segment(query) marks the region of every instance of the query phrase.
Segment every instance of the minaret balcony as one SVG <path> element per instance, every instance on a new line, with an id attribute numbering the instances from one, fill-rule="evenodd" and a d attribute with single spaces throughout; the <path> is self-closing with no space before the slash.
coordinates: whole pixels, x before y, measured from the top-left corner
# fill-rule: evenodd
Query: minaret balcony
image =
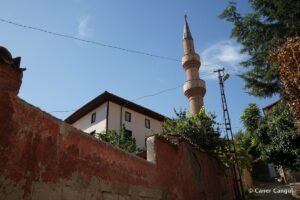
<path id="1" fill-rule="evenodd" d="M 183 87 L 184 93 L 188 98 L 194 95 L 199 95 L 204 96 L 206 92 L 206 85 L 204 80 L 200 79 L 195 79 L 197 80 L 189 80 L 185 82 Z"/>
<path id="2" fill-rule="evenodd" d="M 182 62 L 183 67 L 185 70 L 191 67 L 194 67 L 199 68 L 201 64 L 200 60 L 200 56 L 198 54 L 194 53 L 190 54 L 185 54 L 182 58 L 181 62 Z"/>

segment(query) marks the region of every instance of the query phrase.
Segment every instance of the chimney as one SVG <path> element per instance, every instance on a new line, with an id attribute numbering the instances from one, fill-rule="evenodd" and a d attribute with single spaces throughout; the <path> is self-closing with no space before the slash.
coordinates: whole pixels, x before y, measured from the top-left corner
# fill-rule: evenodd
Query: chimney
<path id="1" fill-rule="evenodd" d="M 0 92 L 3 93 L 7 93 L 11 95 L 17 96 L 22 82 L 23 72 L 25 70 L 24 68 L 20 68 L 20 65 L 21 57 L 12 58 L 12 56 L 10 52 L 4 47 L 0 46 Z"/>

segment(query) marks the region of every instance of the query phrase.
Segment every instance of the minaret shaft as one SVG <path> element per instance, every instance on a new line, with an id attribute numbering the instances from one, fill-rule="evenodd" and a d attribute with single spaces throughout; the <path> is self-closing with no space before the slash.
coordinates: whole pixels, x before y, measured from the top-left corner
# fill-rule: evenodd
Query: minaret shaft
<path id="1" fill-rule="evenodd" d="M 204 105 L 203 99 L 206 92 L 205 80 L 200 79 L 199 73 L 199 69 L 201 64 L 200 59 L 200 57 L 195 51 L 193 39 L 185 16 L 185 20 L 183 38 L 183 43 L 184 55 L 182 58 L 182 63 L 186 76 L 186 81 L 183 87 L 184 93 L 188 99 L 189 100 L 190 112 L 193 114 L 198 114 L 201 109 Z"/>
<path id="2" fill-rule="evenodd" d="M 188 39 L 183 39 L 185 40 L 183 44 L 184 51 L 184 55 L 192 53 L 196 53 L 195 52 L 194 46 L 193 39 L 187 38 Z"/>

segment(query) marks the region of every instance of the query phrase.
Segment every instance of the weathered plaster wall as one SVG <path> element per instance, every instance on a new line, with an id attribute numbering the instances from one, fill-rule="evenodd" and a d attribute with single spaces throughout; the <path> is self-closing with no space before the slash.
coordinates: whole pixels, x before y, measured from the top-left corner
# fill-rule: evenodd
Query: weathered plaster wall
<path id="1" fill-rule="evenodd" d="M 233 189 L 232 182 L 230 177 L 226 178 L 225 173 L 221 171 L 215 159 L 211 157 L 206 153 L 197 149 L 182 141 L 175 145 L 170 144 L 169 141 L 155 137 L 147 139 L 147 159 L 152 162 L 156 163 L 156 173 L 157 179 L 163 187 L 163 191 L 167 191 L 168 196 L 172 199 L 232 199 Z"/>
<path id="2" fill-rule="evenodd" d="M 117 196 L 122 194 L 131 199 L 137 198 L 141 196 L 143 191 L 150 191 L 147 195 L 153 199 L 157 199 L 161 193 L 157 192 L 156 187 L 149 184 L 153 183 L 154 165 L 146 161 L 122 151 L 114 148 L 108 144 L 100 142 L 88 135 L 54 118 L 21 100 L 13 97 L 11 102 L 12 108 L 9 112 L 13 114 L 10 121 L 1 118 L 0 124 L 8 123 L 7 129 L 1 129 L 0 140 L 1 138 L 0 159 L 0 182 L 1 192 L 0 199 L 20 199 L 20 197 L 27 199 L 44 199 L 44 195 L 52 199 L 110 199 L 106 196 Z"/>
<path id="3" fill-rule="evenodd" d="M 126 199 L 222 199 L 231 199 L 231 186 L 230 179 L 226 179 L 219 174 L 219 169 L 216 161 L 205 153 L 195 149 L 184 142 L 179 142 L 176 147 L 163 139 L 154 136 L 149 138 L 147 142 L 147 153 L 148 161 L 142 159 L 115 148 L 88 135 L 57 119 L 20 99 L 16 96 L 21 82 L 22 72 L 16 68 L 0 62 L 0 76 L 0 182 L 0 199 L 12 200 L 19 199 L 31 200 L 36 199 L 68 199 L 72 200 L 91 199 L 117 200 Z"/>

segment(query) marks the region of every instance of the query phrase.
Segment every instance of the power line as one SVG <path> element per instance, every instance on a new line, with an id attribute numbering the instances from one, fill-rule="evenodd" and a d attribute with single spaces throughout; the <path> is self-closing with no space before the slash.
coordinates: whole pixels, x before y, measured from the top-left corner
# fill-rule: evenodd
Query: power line
<path id="1" fill-rule="evenodd" d="M 0 18 L 0 21 L 9 24 L 24 28 L 33 30 L 61 37 L 75 40 L 92 44 L 104 47 L 111 48 L 115 49 L 132 53 L 139 54 L 143 55 L 172 61 L 181 62 L 180 60 L 174 58 L 153 54 L 146 52 L 130 49 L 98 42 L 96 41 L 89 40 L 83 39 L 76 37 L 51 31 L 44 29 L 31 26 L 18 23 L 8 20 Z M 159 91 L 152 94 L 142 96 L 132 100 L 133 101 L 137 101 L 146 98 L 156 96 L 169 91 L 174 90 L 178 88 L 183 86 L 183 84 L 181 84 L 174 87 Z M 49 113 L 62 112 L 70 112 L 75 111 L 74 109 L 72 110 L 62 110 L 52 111 Z M 215 65 L 210 65 L 204 64 L 201 66 L 215 67 L 219 67 Z M 207 76 L 202 76 L 202 78 L 209 76 L 209 74 L 205 75 Z"/>
<path id="2" fill-rule="evenodd" d="M 125 48 L 104 43 L 91 40 L 88 40 L 73 36 L 55 32 L 40 28 L 27 25 L 26 25 L 12 21 L 0 18 L 0 22 L 6 23 L 9 24 L 23 28 L 29 29 L 33 30 L 52 35 L 75 40 L 83 42 L 90 44 L 92 44 L 108 48 L 116 49 L 122 51 L 148 56 L 161 59 L 178 62 L 181 62 L 181 60 L 175 58 L 159 55 L 146 52 L 132 49 Z M 202 66 L 214 67 L 220 67 L 216 65 L 202 64 Z"/>
<path id="3" fill-rule="evenodd" d="M 181 60 L 175 58 L 159 55 L 146 52 L 132 49 L 125 48 L 108 44 L 91 40 L 88 40 L 73 36 L 65 34 L 55 32 L 40 28 L 27 25 L 19 23 L 9 20 L 0 18 L 0 22 L 6 23 L 9 24 L 23 28 L 33 30 L 52 35 L 75 40 L 91 44 L 108 48 L 116 49 L 122 51 L 138 54 L 155 58 L 167 60 L 171 61 L 180 62 L 181 64 Z M 202 64 L 202 66 L 215 67 L 220 67 L 216 65 Z"/>
<path id="4" fill-rule="evenodd" d="M 167 92 L 177 89 L 183 86 L 184 84 L 185 83 L 178 85 L 174 87 L 169 88 L 156 92 L 152 94 L 145 95 L 134 99 L 130 101 L 136 101 L 146 98 L 156 96 L 161 94 Z M 210 76 L 210 74 L 212 74 L 215 72 L 210 72 L 212 73 L 209 73 L 204 76 L 201 77 L 204 78 Z M 190 81 L 194 80 L 193 78 L 192 80 L 188 80 Z"/>
<path id="5" fill-rule="evenodd" d="M 178 85 L 175 87 L 170 88 L 163 90 L 160 91 L 152 94 L 142 96 L 132 100 L 130 101 L 136 101 L 146 98 L 156 96 L 163 93 L 177 89 L 181 87 L 182 87 L 183 84 L 179 84 L 181 85 Z"/>
<path id="6" fill-rule="evenodd" d="M 179 60 L 174 58 L 158 55 L 150 53 L 132 49 L 129 49 L 104 43 L 91 40 L 88 40 L 73 36 L 59 33 L 51 31 L 44 29 L 31 26 L 18 23 L 8 20 L 0 18 L 0 21 L 5 23 L 28 29 L 29 29 L 53 35 L 61 37 L 75 40 L 92 44 L 104 47 L 111 48 L 131 53 L 139 54 L 143 55 L 157 58 L 167 60 L 179 62 L 182 62 Z"/>
<path id="7" fill-rule="evenodd" d="M 131 100 L 132 102 L 136 102 L 136 101 L 150 97 L 156 96 L 161 94 L 167 92 L 177 89 L 183 86 L 184 84 L 185 83 L 181 84 L 180 84 L 174 87 L 169 88 L 162 90 L 159 91 L 151 94 L 141 96 Z M 51 111 L 48 113 L 61 112 L 72 112 L 77 110 L 73 109 L 71 110 L 66 110 L 58 111 L 60 110 L 55 111 Z M 208 76 L 209 76 L 215 72 L 210 72 L 212 73 L 209 73 L 204 76 L 201 77 L 204 78 Z"/>
<path id="8" fill-rule="evenodd" d="M 74 110 L 61 110 L 51 111 L 48 113 L 59 113 L 70 112 L 77 111 L 73 109 Z"/>
<path id="9" fill-rule="evenodd" d="M 155 96 L 159 95 L 163 93 L 177 89 L 183 86 L 183 84 L 179 84 L 181 85 L 178 85 L 175 87 L 165 89 L 154 93 L 142 96 L 136 98 L 131 100 L 133 102 L 135 102 L 142 99 Z M 51 111 L 48 113 L 63 112 L 72 112 L 77 110 L 73 109 L 71 110 L 63 110 Z"/>

